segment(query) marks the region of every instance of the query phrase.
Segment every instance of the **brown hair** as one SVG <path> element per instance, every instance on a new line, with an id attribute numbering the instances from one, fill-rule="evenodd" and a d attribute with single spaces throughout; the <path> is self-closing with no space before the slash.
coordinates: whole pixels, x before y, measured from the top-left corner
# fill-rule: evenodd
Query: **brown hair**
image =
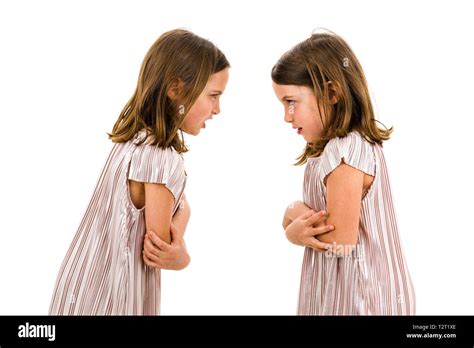
<path id="1" fill-rule="evenodd" d="M 145 142 L 150 135 L 153 137 L 150 144 L 165 148 L 172 147 L 179 153 L 188 151 L 183 139 L 182 132 L 180 138 L 178 131 L 186 115 L 205 87 L 210 76 L 230 66 L 224 54 L 211 42 L 183 29 L 176 29 L 164 33 L 156 40 L 147 53 L 142 63 L 135 92 L 123 109 L 109 136 L 112 141 L 118 143 L 129 141 L 142 129 L 146 129 L 146 136 L 141 143 Z M 182 91 L 178 96 L 179 102 L 171 100 L 167 95 L 169 89 L 178 83 L 182 84 Z"/>
<path id="2" fill-rule="evenodd" d="M 295 46 L 281 57 L 272 69 L 271 74 L 272 79 L 276 84 L 306 86 L 312 88 L 318 100 L 318 109 L 323 108 L 327 120 L 322 120 L 323 128 L 323 134 L 316 142 L 307 144 L 303 152 L 297 159 L 296 165 L 304 164 L 309 156 L 319 156 L 330 139 L 337 137 L 343 137 L 352 131 L 357 130 L 368 142 L 381 144 L 390 137 L 393 127 L 382 129 L 377 126 L 365 76 L 360 64 L 350 47 L 341 37 L 329 31 L 321 33 L 314 33 L 307 39 Z M 332 91 L 336 92 L 337 103 L 330 105 L 330 85 L 333 87 Z"/>

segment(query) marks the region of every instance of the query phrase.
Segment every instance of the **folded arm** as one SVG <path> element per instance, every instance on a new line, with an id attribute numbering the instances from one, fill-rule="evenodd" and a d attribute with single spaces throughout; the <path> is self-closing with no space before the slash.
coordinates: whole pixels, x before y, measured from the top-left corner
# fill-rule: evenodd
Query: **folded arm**
<path id="1" fill-rule="evenodd" d="M 172 214 L 174 203 L 174 197 L 170 190 L 163 184 L 148 183 L 144 183 L 145 197 L 145 219 L 147 232 L 150 231 L 154 231 L 160 239 L 169 244 L 171 240 L 170 231 L 170 227 L 172 220 Z"/>
<path id="2" fill-rule="evenodd" d="M 333 244 L 333 251 L 339 256 L 345 256 L 350 254 L 357 244 L 359 229 L 360 213 L 364 189 L 371 184 L 374 178 L 357 169 L 346 164 L 342 163 L 326 177 L 327 201 L 327 205 L 328 217 L 327 222 L 335 227 L 333 231 L 321 235 L 316 238 L 321 241 Z"/>
<path id="3" fill-rule="evenodd" d="M 146 232 L 144 240 L 143 258 L 146 265 L 153 268 L 173 270 L 179 270 L 185 268 L 189 264 L 190 260 L 183 237 L 190 215 L 190 210 L 184 195 L 179 207 L 173 217 L 172 215 L 174 203 L 174 198 L 171 192 L 162 184 L 145 184 L 145 210 Z"/>

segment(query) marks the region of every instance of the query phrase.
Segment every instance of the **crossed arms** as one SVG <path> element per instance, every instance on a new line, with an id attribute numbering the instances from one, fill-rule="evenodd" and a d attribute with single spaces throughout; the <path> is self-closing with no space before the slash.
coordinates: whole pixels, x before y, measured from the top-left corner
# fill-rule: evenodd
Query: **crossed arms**
<path id="1" fill-rule="evenodd" d="M 172 217 L 172 210 L 174 206 L 174 198 L 172 194 L 164 184 L 152 184 L 144 183 L 145 197 L 145 211 L 146 231 L 143 244 L 143 258 L 144 262 L 147 266 L 160 269 L 177 270 L 184 269 L 190 262 L 190 258 L 183 238 L 190 216 L 190 208 L 184 193 L 176 212 Z"/>
<path id="2" fill-rule="evenodd" d="M 363 193 L 367 191 L 373 181 L 373 177 L 346 164 L 342 163 L 326 177 L 326 195 L 327 211 L 316 212 L 302 202 L 298 201 L 289 205 L 285 212 L 282 224 L 288 240 L 294 244 L 309 247 L 321 252 L 331 250 L 339 256 L 345 256 L 350 254 L 356 245 L 358 237 L 358 230 Z"/>

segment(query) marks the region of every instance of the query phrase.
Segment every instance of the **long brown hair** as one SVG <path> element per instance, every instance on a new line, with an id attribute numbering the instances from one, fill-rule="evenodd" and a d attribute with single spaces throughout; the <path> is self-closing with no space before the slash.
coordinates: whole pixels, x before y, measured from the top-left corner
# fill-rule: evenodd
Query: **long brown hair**
<path id="1" fill-rule="evenodd" d="M 182 136 L 179 136 L 178 131 L 184 118 L 205 87 L 210 76 L 230 66 L 224 54 L 211 42 L 183 29 L 176 29 L 164 33 L 156 40 L 147 53 L 142 63 L 135 92 L 123 109 L 109 136 L 112 141 L 117 143 L 129 141 L 141 130 L 145 129 L 146 135 L 140 143 L 144 143 L 151 134 L 152 140 L 150 144 L 165 148 L 172 147 L 179 153 L 188 151 Z M 176 101 L 171 100 L 167 94 L 169 89 L 176 85 L 180 83 L 182 90 Z"/>
<path id="2" fill-rule="evenodd" d="M 382 144 L 383 141 L 388 140 L 394 128 L 379 128 L 375 118 L 364 72 L 358 60 L 348 44 L 341 37 L 330 31 L 319 33 L 313 33 L 311 37 L 298 44 L 284 54 L 278 61 L 272 69 L 271 74 L 272 79 L 276 84 L 306 86 L 312 88 L 318 100 L 318 109 L 323 108 L 327 120 L 322 120 L 323 128 L 323 134 L 316 142 L 307 144 L 303 152 L 297 159 L 296 166 L 306 163 L 308 157 L 320 155 L 329 140 L 336 137 L 343 137 L 352 131 L 356 130 L 367 140 L 372 143 Z M 330 103 L 331 95 L 334 91 L 338 101 L 334 104 Z"/>

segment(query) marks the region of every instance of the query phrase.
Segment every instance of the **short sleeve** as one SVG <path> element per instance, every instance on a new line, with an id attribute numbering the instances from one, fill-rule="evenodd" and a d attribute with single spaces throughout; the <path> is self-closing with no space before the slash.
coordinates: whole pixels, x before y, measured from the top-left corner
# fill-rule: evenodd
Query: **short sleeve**
<path id="1" fill-rule="evenodd" d="M 358 132 L 355 131 L 350 133 L 345 137 L 332 139 L 327 143 L 321 156 L 321 163 L 320 167 L 322 180 L 323 178 L 324 184 L 328 175 L 339 166 L 342 162 L 363 172 L 372 176 L 375 176 L 375 156 L 372 144 L 362 137 Z"/>
<path id="2" fill-rule="evenodd" d="M 184 186 L 185 174 L 183 158 L 174 149 L 168 148 L 164 149 L 157 146 L 143 144 L 135 147 L 130 161 L 128 179 L 139 182 L 164 184 L 171 192 L 177 202 Z"/>

